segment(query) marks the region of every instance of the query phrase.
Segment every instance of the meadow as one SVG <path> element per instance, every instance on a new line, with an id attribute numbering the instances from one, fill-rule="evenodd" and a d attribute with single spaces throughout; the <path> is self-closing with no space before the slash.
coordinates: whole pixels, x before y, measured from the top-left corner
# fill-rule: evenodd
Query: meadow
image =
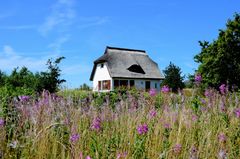
<path id="1" fill-rule="evenodd" d="M 172 158 L 181 159 L 187 159 L 216 158 L 223 159 L 227 158 L 232 159 L 240 158 L 240 93 L 229 91 L 225 88 L 219 91 L 212 89 L 201 90 L 198 88 L 194 88 L 196 89 L 181 91 L 177 93 L 172 93 L 167 88 L 158 93 L 153 90 L 149 92 L 133 90 L 121 90 L 109 93 L 95 93 L 84 91 L 77 91 L 63 90 L 56 94 L 51 94 L 47 91 L 44 91 L 40 94 L 36 96 L 20 96 L 9 99 L 4 104 L 1 100 L 0 129 L 0 158 L 17 158 L 40 159 L 46 158 L 53 159 L 57 158 L 96 159 L 162 159 Z"/>

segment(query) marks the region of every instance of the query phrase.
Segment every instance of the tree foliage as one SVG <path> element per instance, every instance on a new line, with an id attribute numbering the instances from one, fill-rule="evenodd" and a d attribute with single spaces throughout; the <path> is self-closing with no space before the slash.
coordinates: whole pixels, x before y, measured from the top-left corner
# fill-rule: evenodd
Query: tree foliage
<path id="1" fill-rule="evenodd" d="M 201 74 L 203 78 L 203 82 L 209 86 L 214 87 L 219 87 L 223 83 L 230 85 L 236 85 L 240 86 L 240 15 L 236 13 L 233 20 L 229 19 L 226 24 L 226 30 L 219 30 L 219 34 L 217 40 L 212 41 L 214 42 L 200 41 L 199 43 L 201 47 L 201 52 L 194 57 L 196 62 L 200 63 L 197 72 Z"/>
<path id="2" fill-rule="evenodd" d="M 60 79 L 61 71 L 58 65 L 64 57 L 59 57 L 54 61 L 50 59 L 48 60 L 47 65 L 48 67 L 47 71 L 41 72 L 33 73 L 30 71 L 25 67 L 20 68 L 22 69 L 17 68 L 13 69 L 13 70 L 10 75 L 6 75 L 4 72 L 0 71 L 0 88 L 5 87 L 13 91 L 22 90 L 24 90 L 28 92 L 40 92 L 44 90 L 47 90 L 52 93 L 57 91 L 61 83 L 65 82 L 65 80 L 64 79 Z"/>
<path id="3" fill-rule="evenodd" d="M 173 92 L 177 92 L 179 88 L 180 89 L 184 88 L 184 84 L 183 81 L 184 77 L 182 76 L 181 75 L 181 71 L 180 67 L 177 66 L 170 62 L 169 66 L 166 67 L 164 71 L 163 69 L 164 76 L 165 74 L 165 79 L 163 81 L 161 85 L 164 86 L 162 85 L 167 85 L 171 88 Z"/>

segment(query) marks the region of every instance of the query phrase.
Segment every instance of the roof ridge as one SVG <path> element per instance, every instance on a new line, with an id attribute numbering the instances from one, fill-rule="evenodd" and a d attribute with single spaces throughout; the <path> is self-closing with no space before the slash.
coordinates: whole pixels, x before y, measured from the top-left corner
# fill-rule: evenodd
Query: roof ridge
<path id="1" fill-rule="evenodd" d="M 128 51 L 133 51 L 145 53 L 147 52 L 144 50 L 132 49 L 126 48 L 114 47 L 108 46 L 107 45 L 106 50 L 109 49 L 119 50 Z"/>

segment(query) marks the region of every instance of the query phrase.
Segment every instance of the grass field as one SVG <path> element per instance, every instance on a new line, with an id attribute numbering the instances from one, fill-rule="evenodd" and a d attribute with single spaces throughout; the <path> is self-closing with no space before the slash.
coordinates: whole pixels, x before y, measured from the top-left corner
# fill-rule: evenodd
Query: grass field
<path id="1" fill-rule="evenodd" d="M 170 92 L 158 93 L 139 92 L 135 90 L 120 92 L 100 94 L 96 93 L 76 91 L 62 91 L 57 95 L 44 92 L 37 97 L 23 96 L 8 101 L 7 107 L 1 107 L 0 128 L 0 158 L 28 158 L 32 159 L 53 158 L 74 158 L 79 159 L 91 158 L 95 159 L 146 158 L 150 159 L 167 158 L 199 159 L 204 158 L 240 158 L 240 113 L 239 94 L 236 92 L 226 92 L 221 94 L 214 90 L 206 90 L 205 95 L 201 95 L 198 89 L 187 90 L 182 93 L 175 94 Z"/>

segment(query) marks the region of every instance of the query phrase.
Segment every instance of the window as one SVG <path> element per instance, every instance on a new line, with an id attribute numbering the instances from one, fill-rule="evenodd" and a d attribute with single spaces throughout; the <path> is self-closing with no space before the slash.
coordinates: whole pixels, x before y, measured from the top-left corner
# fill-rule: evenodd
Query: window
<path id="1" fill-rule="evenodd" d="M 146 81 L 145 84 L 145 88 L 147 92 L 150 88 L 150 84 L 151 85 L 150 81 Z"/>
<path id="2" fill-rule="evenodd" d="M 136 73 L 145 74 L 145 73 L 141 66 L 136 64 L 131 65 L 128 69 L 130 71 Z"/>
<path id="3" fill-rule="evenodd" d="M 98 81 L 98 90 L 110 90 L 111 86 L 111 81 L 109 80 L 104 80 L 102 81 Z"/>
<path id="4" fill-rule="evenodd" d="M 103 62 L 100 66 L 102 69 L 104 66 Z"/>
<path id="5" fill-rule="evenodd" d="M 105 80 L 102 82 L 102 86 L 103 90 L 110 90 L 110 86 L 111 84 L 110 80 Z"/>
<path id="6" fill-rule="evenodd" d="M 130 80 L 130 87 L 134 87 L 134 82 L 135 84 L 134 80 Z"/>
<path id="7" fill-rule="evenodd" d="M 98 81 L 98 90 L 102 90 L 102 81 Z"/>
<path id="8" fill-rule="evenodd" d="M 127 87 L 128 85 L 128 80 L 120 80 L 120 86 L 124 86 Z"/>
<path id="9" fill-rule="evenodd" d="M 114 88 L 115 88 L 119 87 L 119 80 L 114 80 Z"/>
<path id="10" fill-rule="evenodd" d="M 157 85 L 158 86 L 156 82 L 155 84 L 155 89 L 157 89 Z"/>

